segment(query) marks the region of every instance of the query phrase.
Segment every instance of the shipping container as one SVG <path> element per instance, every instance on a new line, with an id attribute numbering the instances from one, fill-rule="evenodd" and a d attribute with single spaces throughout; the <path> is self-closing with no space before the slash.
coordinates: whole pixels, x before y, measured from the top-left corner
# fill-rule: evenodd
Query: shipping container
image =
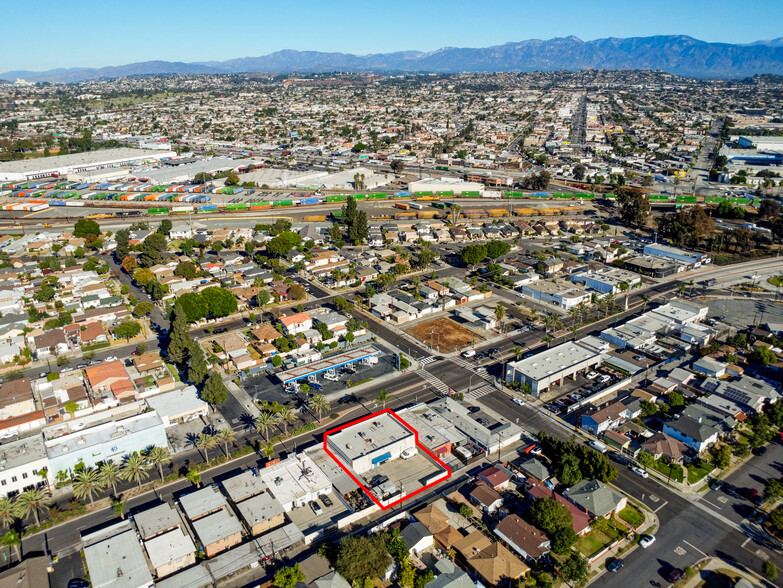
<path id="1" fill-rule="evenodd" d="M 303 205 L 315 205 L 320 203 L 318 202 L 320 202 L 318 197 L 309 197 L 307 198 L 302 198 L 300 204 Z"/>
<path id="2" fill-rule="evenodd" d="M 419 210 L 423 209 L 423 205 L 418 203 L 409 203 L 409 207 L 414 209 Z"/>
<path id="3" fill-rule="evenodd" d="M 402 210 L 408 210 L 410 209 L 410 205 L 405 203 L 395 203 L 395 207 Z"/>
<path id="4" fill-rule="evenodd" d="M 83 201 L 67 200 L 65 204 L 66 207 L 84 207 L 85 203 Z"/>

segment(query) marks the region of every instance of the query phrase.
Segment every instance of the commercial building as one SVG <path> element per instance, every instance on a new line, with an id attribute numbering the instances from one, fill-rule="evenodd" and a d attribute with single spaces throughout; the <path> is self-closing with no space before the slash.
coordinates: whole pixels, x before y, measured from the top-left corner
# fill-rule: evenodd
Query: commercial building
<path id="1" fill-rule="evenodd" d="M 48 482 L 38 474 L 44 470 L 50 473 L 49 462 L 42 436 L 36 435 L 15 441 L 4 443 L 0 448 L 0 496 L 13 496 L 32 488 L 45 486 Z"/>
<path id="2" fill-rule="evenodd" d="M 298 453 L 270 467 L 259 470 L 259 475 L 266 486 L 281 504 L 286 512 L 290 512 L 294 508 L 307 505 L 311 501 L 331 492 L 332 484 L 330 480 L 306 453 Z"/>
<path id="3" fill-rule="evenodd" d="M 582 286 L 574 284 L 564 283 L 557 283 L 543 280 L 539 280 L 532 283 L 523 285 L 520 290 L 522 294 L 529 296 L 537 301 L 548 303 L 558 306 L 565 309 L 570 309 L 580 305 L 589 303 L 591 299 L 591 294 Z"/>
<path id="4" fill-rule="evenodd" d="M 391 460 L 399 458 L 401 453 L 407 449 L 415 447 L 415 434 L 390 413 L 382 413 L 371 418 L 360 422 L 327 436 L 327 448 L 334 453 L 342 463 L 360 474 Z"/>
<path id="5" fill-rule="evenodd" d="M 95 532 L 82 536 L 84 555 L 90 578 L 90 584 L 95 588 L 153 588 L 154 582 L 139 541 L 129 521 L 125 520 Z"/>
<path id="6" fill-rule="evenodd" d="M 697 267 L 710 262 L 710 255 L 705 253 L 692 252 L 662 244 L 654 243 L 656 244 L 645 244 L 643 252 L 644 254 L 673 260 Z"/>
<path id="7" fill-rule="evenodd" d="M 451 192 L 456 196 L 468 192 L 475 192 L 483 195 L 485 187 L 483 183 L 463 181 L 461 178 L 451 177 L 443 177 L 439 178 L 426 178 L 409 183 L 409 191 L 415 194 L 422 192 Z"/>
<path id="8" fill-rule="evenodd" d="M 174 426 L 201 417 L 207 417 L 209 413 L 208 404 L 199 398 L 198 392 L 195 386 L 189 386 L 180 389 L 146 398 L 147 405 L 152 409 L 157 412 L 166 427 Z"/>
<path id="9" fill-rule="evenodd" d="M 73 174 L 78 174 L 89 177 L 89 173 L 104 169 L 124 167 L 132 163 L 138 163 L 158 161 L 175 156 L 174 151 L 142 150 L 126 148 L 119 148 L 78 153 L 49 157 L 0 163 L 0 181 L 24 181 L 53 176 L 67 176 Z"/>
<path id="10" fill-rule="evenodd" d="M 372 345 L 367 345 L 352 349 L 342 353 L 330 355 L 326 358 L 306 365 L 299 366 L 277 374 L 280 381 L 285 384 L 308 378 L 312 375 L 319 374 L 361 361 L 376 361 L 375 357 L 382 353 Z"/>
<path id="11" fill-rule="evenodd" d="M 505 381 L 509 383 L 516 382 L 522 385 L 529 384 L 532 396 L 537 397 L 554 384 L 561 383 L 563 379 L 570 376 L 575 377 L 577 373 L 587 371 L 598 365 L 602 362 L 602 354 L 609 351 L 609 343 L 594 337 L 588 337 L 575 341 L 567 342 L 524 359 L 514 362 L 509 362 L 506 368 Z"/>
<path id="12" fill-rule="evenodd" d="M 163 422 L 156 412 L 147 412 L 112 422 L 105 423 L 46 441 L 45 444 L 50 463 L 50 471 L 55 474 L 59 471 L 69 471 L 81 462 L 87 467 L 92 467 L 103 461 L 117 461 L 126 455 L 142 451 L 151 446 L 168 448 L 168 442 Z"/>
<path id="13" fill-rule="evenodd" d="M 677 264 L 666 261 L 662 258 L 649 256 L 635 256 L 624 260 L 624 267 L 629 270 L 643 275 L 655 278 L 664 278 L 675 274 L 679 271 Z"/>
<path id="14" fill-rule="evenodd" d="M 582 284 L 588 288 L 604 293 L 617 293 L 635 286 L 641 282 L 639 275 L 629 271 L 617 268 L 604 268 L 597 270 L 589 270 L 572 274 L 569 277 L 572 282 Z"/>
<path id="15" fill-rule="evenodd" d="M 499 422 L 491 429 L 477 422 L 466 406 L 453 400 L 450 396 L 426 404 L 427 412 L 423 413 L 423 417 L 435 423 L 443 430 L 451 442 L 452 453 L 463 454 L 461 445 L 469 441 L 486 452 L 490 453 L 515 442 L 522 438 L 522 429 L 517 425 L 500 416 Z"/>

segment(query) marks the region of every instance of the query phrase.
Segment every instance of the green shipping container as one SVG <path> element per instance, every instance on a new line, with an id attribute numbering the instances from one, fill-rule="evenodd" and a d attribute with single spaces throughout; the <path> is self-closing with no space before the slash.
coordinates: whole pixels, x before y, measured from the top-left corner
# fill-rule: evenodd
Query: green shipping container
<path id="1" fill-rule="evenodd" d="M 273 204 L 274 207 L 280 207 L 293 206 L 293 201 L 291 200 L 281 200 L 279 201 L 275 201 Z"/>
<path id="2" fill-rule="evenodd" d="M 434 192 L 430 191 L 422 191 L 424 192 L 419 192 L 415 193 L 414 197 L 419 197 L 432 196 Z"/>
<path id="3" fill-rule="evenodd" d="M 345 202 L 346 200 L 346 196 L 342 195 L 337 195 L 335 196 L 327 196 L 327 203 Z"/>
<path id="4" fill-rule="evenodd" d="M 461 196 L 464 197 L 470 198 L 471 197 L 480 197 L 480 192 L 476 191 L 464 191 L 466 192 L 462 192 Z"/>
<path id="5" fill-rule="evenodd" d="M 365 194 L 359 194 L 354 197 L 356 201 L 363 201 L 367 199 L 367 195 Z"/>

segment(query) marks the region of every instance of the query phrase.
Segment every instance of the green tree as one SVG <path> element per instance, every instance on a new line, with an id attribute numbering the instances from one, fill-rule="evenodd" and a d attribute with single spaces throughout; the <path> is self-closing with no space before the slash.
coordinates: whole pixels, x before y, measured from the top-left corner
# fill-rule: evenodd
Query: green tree
<path id="1" fill-rule="evenodd" d="M 215 407 L 224 403 L 228 397 L 228 392 L 219 373 L 215 371 L 211 372 L 204 385 L 201 392 L 201 399 Z"/>
<path id="2" fill-rule="evenodd" d="M 379 578 L 385 571 L 391 562 L 391 558 L 388 553 L 383 539 L 378 533 L 369 537 L 363 536 L 346 536 L 341 539 L 338 546 L 335 568 L 349 583 L 366 578 Z"/>
<path id="3" fill-rule="evenodd" d="M 293 411 L 290 407 L 282 407 L 277 413 L 277 419 L 278 423 L 282 425 L 284 429 L 284 434 L 287 435 L 287 426 L 297 420 L 297 418 Z"/>
<path id="4" fill-rule="evenodd" d="M 201 433 L 194 441 L 194 446 L 203 453 L 206 462 L 208 466 L 210 462 L 208 451 L 212 448 L 215 447 L 218 442 L 217 438 L 213 434 Z"/>
<path id="5" fill-rule="evenodd" d="M 655 460 L 654 456 L 649 452 L 643 449 L 637 456 L 637 460 L 643 467 L 645 469 L 653 467 Z"/>
<path id="6" fill-rule="evenodd" d="M 274 412 L 263 411 L 256 417 L 255 422 L 256 430 L 259 432 L 263 431 L 265 439 L 268 443 L 269 439 L 269 428 L 274 426 L 278 423 L 278 418 Z"/>
<path id="7" fill-rule="evenodd" d="M 559 529 L 572 526 L 572 515 L 566 506 L 555 499 L 544 497 L 535 501 L 530 510 L 531 521 L 537 527 L 549 535 L 553 534 Z"/>
<path id="8" fill-rule="evenodd" d="M 266 247 L 267 251 L 271 254 L 280 257 L 287 255 L 289 252 L 301 242 L 301 238 L 297 233 L 291 232 L 284 232 L 267 242 Z"/>
<path id="9" fill-rule="evenodd" d="M 166 237 L 169 237 L 171 231 L 173 226 L 171 220 L 164 218 L 160 223 L 158 227 L 156 232 Z"/>
<path id="10" fill-rule="evenodd" d="M 225 181 L 225 186 L 234 186 L 239 185 L 240 179 L 236 172 L 232 171 L 227 174 Z"/>
<path id="11" fill-rule="evenodd" d="M 389 397 L 389 392 L 386 390 L 381 390 L 377 393 L 376 398 L 377 402 L 382 404 L 383 411 L 384 409 L 385 411 L 385 406 L 387 401 Z"/>
<path id="12" fill-rule="evenodd" d="M 582 163 L 578 163 L 573 166 L 572 171 L 573 176 L 576 181 L 579 182 L 583 180 L 585 176 L 587 169 Z"/>
<path id="13" fill-rule="evenodd" d="M 582 478 L 579 459 L 574 454 L 565 454 L 559 462 L 556 475 L 560 483 L 567 487 L 570 487 L 581 481 Z"/>
<path id="14" fill-rule="evenodd" d="M 561 555 L 567 555 L 578 539 L 577 535 L 571 526 L 562 527 L 551 534 L 551 547 L 554 552 Z"/>
<path id="15" fill-rule="evenodd" d="M 208 304 L 210 314 L 214 317 L 221 317 L 229 315 L 237 311 L 237 300 L 233 293 L 229 290 L 218 287 L 210 287 L 203 290 L 201 294 Z"/>
<path id="16" fill-rule="evenodd" d="M 352 196 L 348 196 L 345 204 L 342 208 L 342 220 L 348 227 L 352 226 L 355 220 L 358 213 L 358 207 L 355 198 Z"/>
<path id="17" fill-rule="evenodd" d="M 177 264 L 174 271 L 174 275 L 190 280 L 194 279 L 198 274 L 198 269 L 194 263 L 190 261 L 182 261 Z"/>
<path id="18" fill-rule="evenodd" d="M 587 581 L 589 573 L 589 567 L 586 559 L 577 553 L 572 553 L 570 557 L 560 566 L 560 572 L 564 579 L 576 586 L 584 586 Z"/>
<path id="19" fill-rule="evenodd" d="M 644 226 L 650 214 L 651 208 L 649 201 L 644 193 L 636 189 L 630 188 L 618 187 L 615 191 L 616 200 L 620 207 L 620 215 L 622 220 L 629 225 L 639 227 Z"/>
<path id="20" fill-rule="evenodd" d="M 675 407 L 684 406 L 685 402 L 684 398 L 679 392 L 673 391 L 668 394 L 667 398 L 667 402 L 671 407 Z"/>
<path id="21" fill-rule="evenodd" d="M 487 247 L 481 244 L 472 244 L 460 249 L 459 256 L 462 261 L 472 268 L 483 261 L 487 256 Z"/>
<path id="22" fill-rule="evenodd" d="M 16 510 L 12 499 L 8 497 L 0 498 L 0 525 L 7 528 L 11 527 L 17 518 L 16 514 Z"/>
<path id="23" fill-rule="evenodd" d="M 768 580 L 772 581 L 776 580 L 778 576 L 778 572 L 775 564 L 769 560 L 765 560 L 762 564 L 762 573 Z"/>
<path id="24" fill-rule="evenodd" d="M 147 315 L 151 314 L 155 307 L 153 303 L 146 301 L 141 302 L 137 303 L 133 310 L 133 314 L 138 317 L 149 316 Z"/>
<path id="25" fill-rule="evenodd" d="M 486 246 L 487 257 L 494 259 L 502 257 L 508 254 L 511 248 L 510 244 L 504 241 L 496 240 L 491 240 Z"/>
<path id="26" fill-rule="evenodd" d="M 146 458 L 138 454 L 131 454 L 126 456 L 120 469 L 120 477 L 127 481 L 136 481 L 140 490 L 141 488 L 141 481 L 147 479 L 149 475 L 150 464 Z"/>
<path id="27" fill-rule="evenodd" d="M 74 494 L 78 500 L 82 500 L 89 499 L 91 505 L 94 505 L 94 495 L 100 491 L 101 487 L 101 480 L 99 471 L 92 468 L 86 468 L 74 475 L 72 483 Z"/>
<path id="28" fill-rule="evenodd" d="M 189 323 L 182 305 L 178 302 L 173 311 L 173 315 L 167 351 L 170 358 L 175 364 L 183 364 L 188 356 L 192 342 L 190 336 Z"/>
<path id="29" fill-rule="evenodd" d="M 658 411 L 658 405 L 654 402 L 643 400 L 641 406 L 643 416 L 648 417 L 654 416 Z"/>
<path id="30" fill-rule="evenodd" d="M 189 348 L 188 361 L 188 380 L 195 385 L 199 385 L 203 383 L 209 372 L 209 368 L 202 348 L 197 342 L 193 342 Z"/>
<path id="31" fill-rule="evenodd" d="M 0 537 L 0 543 L 5 547 L 13 548 L 16 552 L 17 558 L 20 562 L 22 559 L 22 535 L 15 529 L 10 529 Z"/>
<path id="32" fill-rule="evenodd" d="M 772 501 L 783 497 L 783 483 L 778 479 L 771 479 L 766 482 L 763 492 L 764 499 L 768 501 Z"/>
<path id="33" fill-rule="evenodd" d="M 236 435 L 232 429 L 222 429 L 218 432 L 217 437 L 222 444 L 223 442 L 226 458 L 230 457 L 229 445 L 234 443 L 236 440 Z"/>
<path id="34" fill-rule="evenodd" d="M 113 333 L 115 337 L 129 339 L 141 334 L 141 325 L 136 321 L 129 320 L 121 323 L 118 326 L 114 328 Z"/>
<path id="35" fill-rule="evenodd" d="M 321 419 L 322 412 L 330 410 L 331 406 L 330 403 L 324 395 L 320 394 L 315 394 L 309 399 L 308 403 L 310 408 L 318 414 L 319 423 Z"/>
<path id="36" fill-rule="evenodd" d="M 158 446 L 154 446 L 149 449 L 146 457 L 151 465 L 155 466 L 158 470 L 161 481 L 164 481 L 163 469 L 163 465 L 167 464 L 171 462 L 171 454 L 167 448 Z"/>
<path id="37" fill-rule="evenodd" d="M 256 305 L 260 307 L 265 305 L 270 302 L 271 296 L 267 290 L 261 290 L 257 295 L 255 299 Z"/>
<path id="38" fill-rule="evenodd" d="M 141 255 L 139 259 L 139 265 L 148 268 L 155 265 L 163 263 L 167 260 L 167 249 L 168 245 L 166 237 L 159 233 L 152 233 L 143 240 L 141 247 Z"/>
<path id="39" fill-rule="evenodd" d="M 731 460 L 731 448 L 725 444 L 718 446 L 713 446 L 711 453 L 711 463 L 716 468 L 724 470 L 730 466 Z"/>
<path id="40" fill-rule="evenodd" d="M 400 568 L 398 576 L 398 583 L 405 588 L 413 588 L 416 576 L 416 571 L 410 561 L 406 559 L 400 563 Z"/>
<path id="41" fill-rule="evenodd" d="M 112 506 L 114 511 L 121 519 L 125 519 L 125 511 L 127 507 L 127 501 L 116 499 L 112 501 Z"/>
<path id="42" fill-rule="evenodd" d="M 37 488 L 32 488 L 18 495 L 14 503 L 17 510 L 17 515 L 20 519 L 24 519 L 33 514 L 36 525 L 40 525 L 39 511 L 46 510 L 52 503 L 51 495 Z"/>
<path id="43" fill-rule="evenodd" d="M 99 465 L 98 469 L 100 476 L 100 485 L 106 488 L 111 486 L 113 495 L 116 496 L 117 494 L 116 486 L 119 481 L 123 479 L 121 473 L 121 467 L 112 461 L 106 461 Z"/>
<path id="44" fill-rule="evenodd" d="M 101 234 L 101 230 L 99 225 L 95 220 L 89 219 L 79 219 L 75 224 L 73 233 L 75 237 L 80 238 L 99 237 Z"/>
<path id="45" fill-rule="evenodd" d="M 293 565 L 284 567 L 276 571 L 273 578 L 274 585 L 280 588 L 294 588 L 299 582 L 306 583 L 306 575 L 302 572 L 298 563 L 294 563 Z"/>
<path id="46" fill-rule="evenodd" d="M 777 361 L 777 356 L 769 347 L 759 346 L 748 356 L 750 362 L 764 366 L 772 364 Z"/>

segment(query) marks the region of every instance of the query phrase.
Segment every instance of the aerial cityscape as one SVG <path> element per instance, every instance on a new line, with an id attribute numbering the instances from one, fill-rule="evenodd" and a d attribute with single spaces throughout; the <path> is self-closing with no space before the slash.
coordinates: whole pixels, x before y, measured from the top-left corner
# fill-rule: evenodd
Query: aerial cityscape
<path id="1" fill-rule="evenodd" d="M 459 7 L 436 3 L 456 37 L 422 36 L 419 21 L 397 39 L 368 44 L 367 15 L 345 16 L 311 4 L 298 36 L 279 36 L 287 6 L 258 25 L 270 38 L 231 46 L 123 45 L 108 37 L 104 54 L 75 37 L 59 51 L 51 38 L 24 55 L 6 51 L 0 65 L 0 177 L 0 588 L 277 587 L 281 588 L 654 587 L 783 587 L 783 84 L 783 39 L 772 38 L 783 9 L 773 2 L 755 1 L 759 30 L 734 31 L 716 1 L 715 15 L 683 8 L 681 27 L 669 29 L 650 6 L 618 13 L 630 34 L 608 34 L 603 21 L 575 3 L 546 39 L 532 29 L 494 31 L 482 15 L 471 29 Z M 229 40 L 194 8 L 181 24 Z M 45 31 L 72 23 L 64 8 L 54 8 Z M 121 27 L 154 26 L 154 15 L 132 14 Z M 92 4 L 85 25 L 109 17 Z M 233 17 L 242 20 L 253 4 L 237 1 Z M 13 19 L 39 16 L 29 7 L 14 9 Z M 393 14 L 380 36 L 403 24 Z M 550 7 L 534 13 L 559 18 Z"/>

